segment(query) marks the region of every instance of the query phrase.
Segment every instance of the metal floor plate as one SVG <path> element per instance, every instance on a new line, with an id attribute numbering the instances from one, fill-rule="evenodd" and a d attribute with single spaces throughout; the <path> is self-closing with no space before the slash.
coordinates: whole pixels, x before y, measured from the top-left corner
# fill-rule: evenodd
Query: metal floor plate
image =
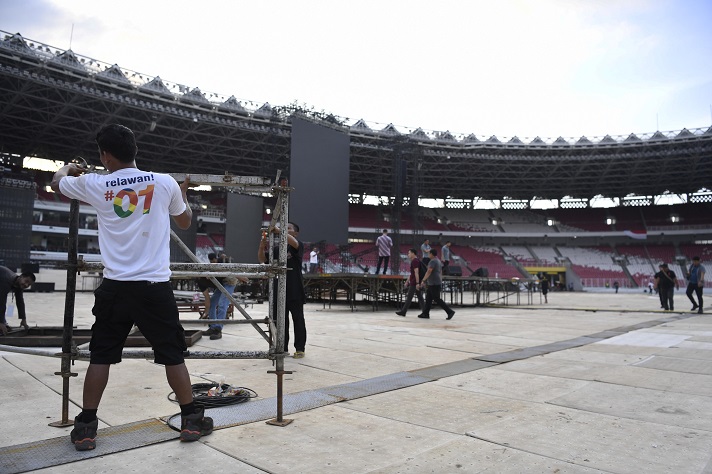
<path id="1" fill-rule="evenodd" d="M 407 372 L 401 372 L 365 380 L 286 395 L 283 399 L 283 416 L 344 401 L 382 393 L 432 381 L 431 377 L 427 378 Z M 223 407 L 206 409 L 206 415 L 213 418 L 214 429 L 220 429 L 275 418 L 277 403 L 276 397 Z M 180 429 L 180 415 L 175 415 L 168 419 L 168 424 L 175 429 Z"/>
<path id="2" fill-rule="evenodd" d="M 98 441 L 95 450 L 85 451 L 76 451 L 71 443 L 68 434 L 61 437 L 22 444 L 3 448 L 0 457 L 0 473 L 20 473 L 106 455 L 162 442 L 178 438 L 178 433 L 156 418 L 110 427 L 98 430 Z"/>

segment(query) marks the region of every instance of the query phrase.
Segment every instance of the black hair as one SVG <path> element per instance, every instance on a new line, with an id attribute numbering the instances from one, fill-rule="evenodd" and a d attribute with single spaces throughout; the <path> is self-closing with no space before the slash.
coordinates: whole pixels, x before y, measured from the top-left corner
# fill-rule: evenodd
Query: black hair
<path id="1" fill-rule="evenodd" d="M 409 252 L 411 252 L 417 256 L 417 254 L 418 254 L 416 249 L 412 248 L 411 249 L 410 247 Z"/>
<path id="2" fill-rule="evenodd" d="M 217 255 L 214 253 L 209 253 L 208 256 L 208 260 L 212 260 L 217 259 Z"/>
<path id="3" fill-rule="evenodd" d="M 300 232 L 300 230 L 299 226 L 295 223 L 293 222 L 289 222 L 289 224 L 291 224 L 296 232 Z"/>
<path id="4" fill-rule="evenodd" d="M 123 163 L 130 163 L 134 161 L 138 150 L 134 134 L 130 129 L 122 125 L 116 124 L 110 124 L 101 128 L 96 137 L 96 142 L 100 151 L 110 153 L 118 160 Z"/>
<path id="5" fill-rule="evenodd" d="M 435 257 L 437 257 L 437 250 L 435 248 L 431 248 L 429 252 L 431 254 Z"/>
<path id="6" fill-rule="evenodd" d="M 36 280 L 36 276 L 31 272 L 24 272 L 19 276 L 24 277 L 29 277 L 34 283 Z"/>

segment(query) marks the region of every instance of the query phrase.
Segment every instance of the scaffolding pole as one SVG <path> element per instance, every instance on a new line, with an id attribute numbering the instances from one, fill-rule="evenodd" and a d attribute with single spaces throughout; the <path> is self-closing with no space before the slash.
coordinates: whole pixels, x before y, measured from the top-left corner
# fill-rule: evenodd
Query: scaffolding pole
<path id="1" fill-rule="evenodd" d="M 79 204 L 78 200 L 70 200 L 70 215 L 68 241 L 67 290 L 65 300 L 63 331 L 62 354 L 60 371 L 54 374 L 62 377 L 62 396 L 61 419 L 57 421 L 49 423 L 50 426 L 59 427 L 65 427 L 73 425 L 73 420 L 69 421 L 69 378 L 79 374 L 71 372 L 72 356 L 72 344 L 77 271 L 78 255 L 78 238 Z"/>
<path id="2" fill-rule="evenodd" d="M 284 369 L 284 360 L 287 254 L 287 237 L 280 238 L 278 249 L 278 258 L 274 259 L 270 251 L 268 264 L 201 264 L 197 257 L 171 229 L 171 237 L 194 263 L 171 263 L 172 278 L 183 279 L 203 276 L 209 278 L 219 291 L 223 292 L 246 320 L 238 322 L 252 325 L 269 344 L 269 351 L 185 351 L 185 359 L 271 359 L 275 365 L 275 371 L 267 371 L 277 375 L 277 417 L 267 423 L 284 427 L 292 421 L 283 419 L 283 375 L 293 373 Z M 103 271 L 103 264 L 78 261 L 78 236 L 79 204 L 78 200 L 71 200 L 68 243 L 67 284 L 64 319 L 62 352 L 21 349 L 5 349 L 39 356 L 61 357 L 61 371 L 54 373 L 63 377 L 62 407 L 62 419 L 49 425 L 58 427 L 71 426 L 73 422 L 68 419 L 69 392 L 69 377 L 79 375 L 70 371 L 73 360 L 89 360 L 90 351 L 79 349 L 73 344 L 74 311 L 76 290 L 76 276 L 79 271 Z M 262 177 L 244 177 L 228 175 L 190 175 L 190 182 L 194 184 L 229 187 L 235 192 L 258 195 L 269 193 L 277 195 L 277 206 L 270 228 L 277 226 L 286 234 L 288 222 L 289 188 L 285 179 L 280 179 L 279 171 L 274 185 L 270 185 L 270 179 Z M 229 275 L 268 278 L 276 281 L 276 293 L 271 283 L 269 287 L 268 316 L 262 319 L 254 319 L 241 307 L 239 302 L 220 284 L 216 277 Z M 123 350 L 123 358 L 153 358 L 153 351 Z M 170 174 L 176 181 L 183 181 L 187 174 Z M 257 325 L 266 323 L 269 329 L 267 333 Z M 269 239 L 271 250 L 275 241 L 271 232 Z M 222 323 L 239 323 L 227 320 Z"/>

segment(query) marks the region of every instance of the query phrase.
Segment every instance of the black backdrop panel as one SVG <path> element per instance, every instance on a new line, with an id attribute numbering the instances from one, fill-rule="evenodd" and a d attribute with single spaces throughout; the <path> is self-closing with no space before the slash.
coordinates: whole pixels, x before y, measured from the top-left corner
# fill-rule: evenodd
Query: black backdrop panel
<path id="1" fill-rule="evenodd" d="M 225 252 L 227 256 L 232 257 L 232 261 L 236 263 L 257 263 L 257 250 L 261 236 L 260 232 L 263 220 L 263 198 L 233 193 L 227 193 L 227 215 L 225 229 Z"/>
<path id="2" fill-rule="evenodd" d="M 30 261 L 30 248 L 32 229 L 33 210 L 35 191 L 31 182 L 3 176 L 0 182 L 0 264 L 16 271 L 22 264 Z"/>
<path id="3" fill-rule="evenodd" d="M 346 244 L 348 240 L 348 209 L 350 142 L 348 134 L 342 131 L 319 125 L 303 119 L 292 117 L 291 157 L 289 174 L 290 184 L 294 189 L 290 196 L 289 220 L 300 225 L 300 240 L 311 242 L 325 241 L 336 244 Z"/>
<path id="4" fill-rule="evenodd" d="M 196 252 L 197 229 L 197 213 L 194 213 L 192 223 L 189 228 L 184 230 L 179 228 L 172 219 L 170 220 L 172 229 L 185 245 L 194 253 Z M 171 239 L 170 242 L 170 258 L 171 262 L 181 263 L 192 262 L 192 261 L 179 245 Z"/>

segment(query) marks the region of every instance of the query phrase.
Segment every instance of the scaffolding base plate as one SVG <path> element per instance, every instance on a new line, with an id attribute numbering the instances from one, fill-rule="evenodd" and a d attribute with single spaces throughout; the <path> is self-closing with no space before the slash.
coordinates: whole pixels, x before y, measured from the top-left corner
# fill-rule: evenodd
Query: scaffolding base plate
<path id="1" fill-rule="evenodd" d="M 288 425 L 294 421 L 293 419 L 282 419 L 282 422 L 277 419 L 273 419 L 265 422 L 266 424 L 270 425 L 283 427 Z"/>
<path id="2" fill-rule="evenodd" d="M 57 421 L 49 423 L 48 426 L 56 427 L 60 427 L 60 428 L 72 426 L 74 425 L 74 420 L 65 420 L 67 421 L 59 420 L 61 421 Z"/>

